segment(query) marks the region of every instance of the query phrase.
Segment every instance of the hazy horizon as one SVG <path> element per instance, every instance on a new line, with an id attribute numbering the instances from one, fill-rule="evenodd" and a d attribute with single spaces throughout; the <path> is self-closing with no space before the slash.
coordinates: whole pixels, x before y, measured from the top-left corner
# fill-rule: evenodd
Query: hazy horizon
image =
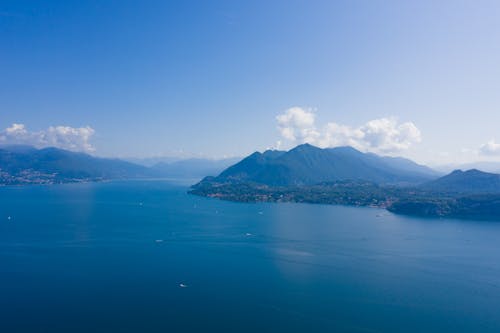
<path id="1" fill-rule="evenodd" d="M 500 57 L 500 4 L 494 1 L 423 1 L 415 3 L 393 1 L 329 2 L 256 2 L 236 4 L 228 1 L 177 3 L 152 2 L 145 6 L 133 1 L 94 3 L 8 1 L 0 4 L 0 41 L 4 47 L 0 60 L 3 70 L 0 80 L 0 143 L 58 147 L 106 157 L 145 158 L 160 156 L 213 158 L 238 157 L 269 148 L 287 149 L 304 142 L 323 147 L 350 145 L 362 151 L 393 156 L 402 156 L 430 166 L 486 161 L 500 162 L 500 138 L 497 125 L 500 121 L 500 72 L 496 63 Z"/>

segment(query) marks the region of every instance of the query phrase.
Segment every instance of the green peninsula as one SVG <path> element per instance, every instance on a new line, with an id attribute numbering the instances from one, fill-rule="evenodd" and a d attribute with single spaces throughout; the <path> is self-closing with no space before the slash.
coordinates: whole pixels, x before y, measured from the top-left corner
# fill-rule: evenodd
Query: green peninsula
<path id="1" fill-rule="evenodd" d="M 225 170 L 218 177 L 207 177 L 190 188 L 190 194 L 239 202 L 290 202 L 379 207 L 398 214 L 432 217 L 448 217 L 470 219 L 500 220 L 500 175 L 473 170 L 465 171 L 457 170 L 442 177 L 430 169 L 405 159 L 383 157 L 373 154 L 362 153 L 350 147 L 322 149 L 309 145 L 301 145 L 287 152 L 273 151 L 253 154 Z"/>

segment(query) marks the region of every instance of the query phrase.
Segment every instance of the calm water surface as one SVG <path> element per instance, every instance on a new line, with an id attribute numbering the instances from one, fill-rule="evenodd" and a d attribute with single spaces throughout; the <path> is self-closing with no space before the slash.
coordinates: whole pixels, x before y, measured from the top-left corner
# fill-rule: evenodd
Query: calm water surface
<path id="1" fill-rule="evenodd" d="M 104 183 L 0 188 L 0 332 L 396 332 L 500 332 L 500 223 L 399 217 L 378 209 L 296 204 L 251 204 L 231 203 L 186 195 L 187 187 L 161 181 Z"/>

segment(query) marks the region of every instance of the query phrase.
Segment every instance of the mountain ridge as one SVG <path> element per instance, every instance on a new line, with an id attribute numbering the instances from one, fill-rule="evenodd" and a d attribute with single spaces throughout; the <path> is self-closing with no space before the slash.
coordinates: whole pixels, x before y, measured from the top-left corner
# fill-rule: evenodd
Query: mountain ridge
<path id="1" fill-rule="evenodd" d="M 304 185 L 310 185 L 326 181 L 348 180 L 365 180 L 380 183 L 405 183 L 410 184 L 421 183 L 438 177 L 439 173 L 431 169 L 404 158 L 383 157 L 370 153 L 363 153 L 351 147 L 319 148 L 309 144 L 303 144 L 286 151 L 268 150 L 262 153 L 257 152 L 253 153 L 231 166 L 215 177 L 215 181 L 244 182 L 252 182 L 275 186 Z"/>

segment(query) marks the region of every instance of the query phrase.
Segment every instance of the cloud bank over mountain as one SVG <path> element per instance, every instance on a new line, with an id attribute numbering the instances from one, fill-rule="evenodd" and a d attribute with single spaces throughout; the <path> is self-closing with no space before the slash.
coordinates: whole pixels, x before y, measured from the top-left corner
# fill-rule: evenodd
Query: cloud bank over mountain
<path id="1" fill-rule="evenodd" d="M 95 151 L 95 149 L 90 142 L 91 137 L 95 134 L 95 130 L 89 126 L 76 128 L 68 126 L 51 126 L 45 130 L 35 131 L 28 130 L 24 124 L 13 123 L 10 127 L 6 128 L 0 132 L 0 144 L 5 145 L 12 145 L 16 144 L 29 145 L 39 148 L 48 147 L 55 147 L 68 150 L 85 152 L 90 153 Z"/>
<path id="2" fill-rule="evenodd" d="M 354 127 L 333 122 L 329 122 L 324 126 L 319 129 L 316 125 L 314 110 L 297 107 L 292 107 L 276 117 L 278 128 L 282 138 L 293 144 L 308 143 L 324 148 L 328 147 L 345 146 L 350 146 L 363 151 L 369 151 L 379 153 L 396 153 L 409 149 L 412 145 L 421 141 L 421 131 L 411 122 L 399 123 L 396 118 L 381 118 L 372 120 L 359 127 Z"/>

